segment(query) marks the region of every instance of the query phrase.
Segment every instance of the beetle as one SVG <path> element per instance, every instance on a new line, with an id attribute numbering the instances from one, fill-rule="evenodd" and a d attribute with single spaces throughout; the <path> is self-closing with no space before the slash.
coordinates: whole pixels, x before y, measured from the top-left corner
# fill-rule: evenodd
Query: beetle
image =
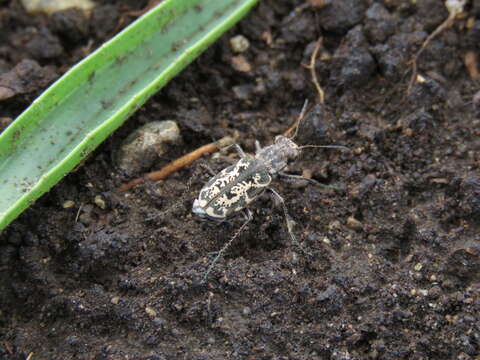
<path id="1" fill-rule="evenodd" d="M 257 151 L 254 157 L 246 155 L 240 147 L 236 145 L 241 158 L 237 163 L 226 168 L 209 180 L 201 190 L 198 197 L 193 203 L 192 212 L 200 217 L 216 221 L 223 221 L 246 208 L 251 202 L 265 191 L 271 183 L 274 177 L 277 177 L 290 161 L 299 156 L 300 152 L 300 147 L 287 137 L 279 135 L 275 139 L 274 144 L 261 149 L 257 142 Z"/>
<path id="2" fill-rule="evenodd" d="M 248 207 L 254 200 L 266 190 L 270 191 L 280 202 L 283 208 L 287 227 L 290 237 L 303 253 L 310 255 L 298 242 L 292 230 L 294 222 L 288 214 L 284 199 L 280 194 L 270 187 L 271 182 L 278 177 L 305 180 L 321 186 L 338 189 L 327 185 L 321 184 L 314 180 L 295 175 L 288 174 L 283 172 L 289 163 L 299 157 L 303 148 L 336 148 L 347 149 L 343 146 L 333 145 L 309 145 L 299 146 L 292 140 L 298 132 L 299 123 L 303 117 L 307 102 L 304 107 L 297 122 L 296 132 L 291 139 L 283 135 L 276 136 L 273 144 L 262 148 L 257 140 L 255 143 L 256 151 L 254 156 L 247 155 L 238 144 L 234 144 L 241 158 L 234 164 L 227 167 L 211 178 L 203 187 L 193 203 L 192 212 L 198 216 L 204 219 L 222 222 L 238 213 L 243 212 L 247 219 L 240 228 L 218 253 L 209 266 L 203 280 L 206 281 L 215 264 L 252 219 L 252 214 Z"/>

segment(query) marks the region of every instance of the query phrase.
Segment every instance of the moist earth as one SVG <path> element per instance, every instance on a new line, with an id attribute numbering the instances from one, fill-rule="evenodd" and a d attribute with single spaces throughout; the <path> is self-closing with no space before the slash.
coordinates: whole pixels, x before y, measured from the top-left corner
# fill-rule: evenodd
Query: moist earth
<path id="1" fill-rule="evenodd" d="M 480 48 L 480 2 L 471 0 L 452 25 L 432 40 L 418 59 L 418 78 L 410 89 L 411 60 L 424 41 L 449 15 L 442 0 L 390 0 L 286 1 L 265 0 L 137 112 L 81 165 L 0 234 L 0 359 L 8 359 L 374 359 L 478 359 L 480 355 L 480 102 L 477 58 Z M 304 183 L 275 182 L 274 187 L 284 198 L 298 239 L 312 256 L 304 255 L 290 240 L 281 206 L 265 193 L 252 204 L 253 220 L 217 264 L 206 285 L 199 283 L 212 259 L 243 223 L 242 216 L 223 223 L 203 222 L 191 213 L 192 202 L 211 175 L 198 162 L 157 183 L 144 183 L 122 194 L 114 189 L 132 179 L 113 165 L 120 145 L 134 130 L 151 121 L 169 119 L 177 121 L 185 142 L 172 148 L 156 162 L 151 171 L 207 143 L 227 135 L 238 135 L 238 142 L 247 153 L 255 152 L 255 139 L 265 146 L 295 122 L 306 99 L 315 106 L 305 118 L 296 140 L 300 144 L 345 145 L 350 151 L 305 148 L 301 157 L 288 168 L 289 173 L 307 175 L 335 190 Z M 50 15 L 28 15 L 17 0 L 0 1 L 0 112 L 0 129 L 6 127 L 53 81 L 132 20 L 131 11 L 144 9 L 146 1 L 100 1 L 89 18 L 75 8 Z M 203 157 L 202 162 L 217 172 L 238 158 L 232 148 L 220 156 Z M 242 34 L 249 42 L 248 50 L 234 54 L 229 39 Z M 312 66 L 326 97 L 322 106 L 312 76 Z M 310 61 L 320 39 L 316 61 Z"/>

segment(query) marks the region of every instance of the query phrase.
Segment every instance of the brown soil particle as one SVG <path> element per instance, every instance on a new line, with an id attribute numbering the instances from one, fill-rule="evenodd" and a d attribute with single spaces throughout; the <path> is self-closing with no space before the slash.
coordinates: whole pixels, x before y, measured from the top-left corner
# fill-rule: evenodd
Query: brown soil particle
<path id="1" fill-rule="evenodd" d="M 412 58 L 428 35 L 449 16 L 443 1 L 365 0 L 312 1 L 294 0 L 263 0 L 253 11 L 143 107 L 84 163 L 0 234 L 0 360 L 97 359 L 136 359 L 153 360 L 188 359 L 386 359 L 477 359 L 480 355 L 480 99 L 478 85 L 464 66 L 465 53 L 479 51 L 480 15 L 478 0 L 468 4 L 463 15 L 428 44 L 417 63 L 419 77 L 407 95 Z M 145 182 L 122 194 L 114 189 L 142 173 L 128 178 L 111 163 L 124 139 L 135 129 L 157 119 L 174 119 L 178 124 L 185 143 L 168 151 L 150 171 L 224 136 L 236 137 L 247 153 L 255 152 L 255 140 L 266 146 L 296 120 L 306 98 L 312 109 L 304 119 L 296 141 L 300 144 L 343 144 L 353 151 L 305 148 L 301 157 L 287 169 L 293 174 L 311 174 L 312 179 L 343 189 L 329 190 L 310 185 L 296 186 L 278 181 L 273 186 L 285 198 L 297 238 L 313 256 L 304 257 L 290 241 L 281 207 L 265 195 L 252 202 L 253 220 L 213 270 L 207 285 L 199 284 L 211 260 L 243 222 L 241 217 L 220 224 L 201 221 L 190 212 L 193 200 L 211 175 L 197 161 L 158 183 Z M 89 19 L 74 9 L 50 15 L 27 15 L 16 0 L 0 0 L 0 130 L 20 114 L 43 89 L 82 57 L 113 35 L 118 24 L 132 19 L 124 12 L 143 10 L 148 1 L 101 0 Z M 215 173 L 237 159 L 233 151 L 202 158 Z M 321 106 L 308 66 L 319 38 L 323 41 L 313 66 L 326 98 Z M 248 39 L 249 48 L 242 52 L 241 68 L 229 40 L 239 34 Z"/>

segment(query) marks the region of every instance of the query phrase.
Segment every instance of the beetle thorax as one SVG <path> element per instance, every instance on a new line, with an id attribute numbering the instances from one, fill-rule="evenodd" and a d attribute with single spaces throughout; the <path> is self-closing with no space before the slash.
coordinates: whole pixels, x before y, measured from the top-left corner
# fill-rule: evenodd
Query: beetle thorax
<path id="1" fill-rule="evenodd" d="M 298 145 L 294 143 L 291 139 L 280 135 L 275 138 L 275 142 L 271 145 L 260 149 L 256 154 L 256 158 L 264 163 L 269 169 L 271 174 L 275 174 L 283 170 L 287 165 L 289 161 L 293 160 L 299 156 L 300 152 Z"/>

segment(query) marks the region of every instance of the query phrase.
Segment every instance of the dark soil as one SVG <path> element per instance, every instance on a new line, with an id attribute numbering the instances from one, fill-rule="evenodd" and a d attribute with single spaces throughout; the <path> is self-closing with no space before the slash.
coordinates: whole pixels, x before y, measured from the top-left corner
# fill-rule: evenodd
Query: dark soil
<path id="1" fill-rule="evenodd" d="M 465 15 L 428 45 L 417 63 L 424 81 L 415 83 L 411 93 L 407 94 L 412 58 L 424 39 L 449 16 L 442 0 L 338 0 L 324 8 L 305 7 L 302 0 L 266 0 L 144 106 L 79 167 L 0 234 L 0 359 L 13 359 L 217 359 L 480 359 L 480 95 L 474 96 L 479 87 L 463 63 L 467 52 L 480 53 L 480 2 L 468 2 Z M 325 106 L 317 106 L 308 117 L 297 140 L 301 144 L 343 144 L 352 150 L 308 149 L 288 170 L 297 175 L 308 169 L 314 179 L 346 190 L 325 190 L 319 187 L 276 183 L 275 188 L 285 197 L 299 240 L 314 256 L 305 258 L 290 241 L 281 208 L 265 194 L 250 206 L 255 218 L 216 267 L 207 286 L 199 283 L 213 256 L 243 223 L 241 218 L 219 224 L 199 221 L 190 211 L 193 200 L 210 175 L 196 164 L 157 184 L 145 184 L 121 195 L 113 190 L 129 179 L 114 168 L 112 160 L 123 139 L 138 126 L 152 120 L 173 119 L 179 123 L 185 142 L 158 161 L 156 168 L 210 141 L 238 131 L 240 144 L 248 152 L 253 153 L 255 138 L 265 145 L 294 122 L 306 98 L 315 103 L 318 97 L 307 66 L 318 37 L 323 36 L 323 46 L 315 67 L 326 94 Z M 50 83 L 114 33 L 118 23 L 133 20 L 120 15 L 146 6 L 146 2 L 101 0 L 90 20 L 74 9 L 51 16 L 26 14 L 16 0 L 0 0 L 0 71 L 4 80 L 19 84 L 0 103 L 1 127 L 5 127 Z M 228 40 L 239 33 L 250 39 L 250 46 L 239 63 L 250 65 L 250 72 L 241 72 Z M 216 172 L 228 165 L 221 157 L 204 159 Z M 94 203 L 97 194 L 105 200 L 105 210 Z M 148 219 L 176 205 L 166 216 Z M 62 208 L 67 199 L 75 202 L 74 208 Z"/>

